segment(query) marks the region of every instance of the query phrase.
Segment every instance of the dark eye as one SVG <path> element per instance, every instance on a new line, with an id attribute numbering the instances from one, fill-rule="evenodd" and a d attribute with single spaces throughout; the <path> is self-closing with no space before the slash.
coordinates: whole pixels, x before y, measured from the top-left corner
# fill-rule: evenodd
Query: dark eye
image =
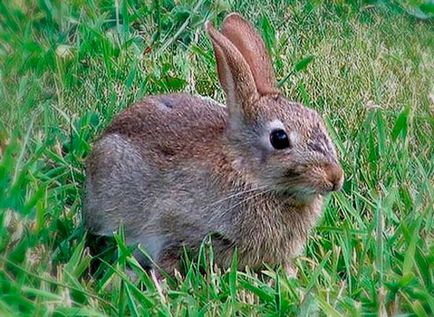
<path id="1" fill-rule="evenodd" d="M 288 136 L 285 131 L 281 129 L 277 129 L 277 130 L 272 131 L 270 135 L 270 141 L 273 147 L 278 150 L 283 149 L 290 147 L 290 144 Z"/>

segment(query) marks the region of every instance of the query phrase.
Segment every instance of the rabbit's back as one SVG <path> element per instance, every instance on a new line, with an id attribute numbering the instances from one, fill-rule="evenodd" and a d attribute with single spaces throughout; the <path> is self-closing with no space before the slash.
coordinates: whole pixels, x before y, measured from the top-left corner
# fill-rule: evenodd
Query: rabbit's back
<path id="1" fill-rule="evenodd" d="M 167 95 L 151 96 L 121 113 L 106 130 L 105 135 L 116 134 L 128 139 L 137 150 L 141 156 L 160 166 L 175 164 L 198 155 L 203 157 L 206 152 L 212 150 L 213 144 L 217 144 L 225 128 L 227 117 L 225 107 L 209 98 L 192 96 L 187 94 L 171 94 Z"/>

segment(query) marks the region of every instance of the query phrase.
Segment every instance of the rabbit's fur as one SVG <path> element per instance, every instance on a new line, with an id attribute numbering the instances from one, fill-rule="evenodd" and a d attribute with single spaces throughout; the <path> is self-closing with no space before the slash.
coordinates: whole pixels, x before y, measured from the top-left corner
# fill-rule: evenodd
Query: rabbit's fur
<path id="1" fill-rule="evenodd" d="M 337 160 L 335 149 L 317 112 L 285 99 L 279 93 L 271 64 L 262 40 L 250 24 L 237 14 L 231 14 L 224 20 L 221 34 L 208 23 L 207 28 L 215 52 L 219 78 L 227 97 L 227 107 L 205 98 L 182 94 L 152 96 L 126 110 L 117 117 L 97 142 L 88 161 L 84 215 L 86 226 L 93 234 L 110 235 L 123 223 L 127 243 L 141 245 L 161 268 L 170 272 L 177 268 L 183 245 L 196 251 L 204 238 L 211 235 L 216 262 L 224 267 L 230 265 L 232 252 L 237 249 L 239 266 L 259 267 L 263 264 L 286 264 L 302 250 L 309 232 L 321 213 L 324 195 L 341 187 L 343 179 L 342 170 Z M 292 145 L 288 148 L 276 150 L 270 142 L 270 133 L 277 129 L 285 130 Z"/>

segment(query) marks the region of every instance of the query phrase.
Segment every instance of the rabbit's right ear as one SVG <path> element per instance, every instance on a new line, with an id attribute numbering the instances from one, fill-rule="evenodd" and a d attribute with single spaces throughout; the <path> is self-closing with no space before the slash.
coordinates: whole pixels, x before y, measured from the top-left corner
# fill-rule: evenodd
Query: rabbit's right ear
<path id="1" fill-rule="evenodd" d="M 243 115 L 249 117 L 250 111 L 250 105 L 259 98 L 254 79 L 249 66 L 244 58 L 235 46 L 223 35 L 214 28 L 208 21 L 205 26 L 208 34 L 212 42 L 217 64 L 217 69 L 220 82 L 226 94 L 228 108 L 231 115 L 235 113 L 238 115 Z"/>

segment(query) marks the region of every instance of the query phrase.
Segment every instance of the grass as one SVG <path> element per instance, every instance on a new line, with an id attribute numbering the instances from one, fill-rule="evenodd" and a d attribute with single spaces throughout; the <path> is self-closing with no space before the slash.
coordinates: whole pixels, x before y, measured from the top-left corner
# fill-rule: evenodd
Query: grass
<path id="1" fill-rule="evenodd" d="M 310 315 L 342 316 L 389 315 L 432 316 L 434 312 L 434 211 L 434 58 L 434 26 L 431 20 L 417 20 L 393 1 L 378 5 L 341 1 L 324 4 L 318 1 L 248 1 L 238 3 L 181 0 L 176 7 L 172 1 L 101 0 L 41 1 L 10 0 L 0 3 L 0 315 L 71 316 L 119 316 Z M 340 153 L 346 177 L 343 191 L 330 197 L 322 219 L 311 235 L 304 255 L 296 259 L 298 279 L 288 279 L 279 269 L 271 268 L 263 273 L 275 282 L 248 272 L 220 272 L 212 266 L 212 252 L 205 245 L 200 260 L 208 274 L 199 274 L 197 260 L 189 263 L 185 277 L 168 280 L 162 293 L 135 262 L 122 240 L 122 231 L 116 236 L 118 255 L 114 262 L 104 264 L 98 279 L 88 274 L 92 257 L 85 246 L 85 234 L 80 213 L 85 160 L 94 139 L 119 111 L 148 94 L 183 91 L 207 95 L 222 101 L 223 95 L 217 83 L 211 47 L 203 32 L 203 22 L 209 18 L 218 23 L 227 11 L 238 11 L 250 18 L 261 31 L 273 57 L 277 74 L 286 95 L 322 112 Z M 139 277 L 138 281 L 131 280 L 124 269 L 128 263 Z"/>

